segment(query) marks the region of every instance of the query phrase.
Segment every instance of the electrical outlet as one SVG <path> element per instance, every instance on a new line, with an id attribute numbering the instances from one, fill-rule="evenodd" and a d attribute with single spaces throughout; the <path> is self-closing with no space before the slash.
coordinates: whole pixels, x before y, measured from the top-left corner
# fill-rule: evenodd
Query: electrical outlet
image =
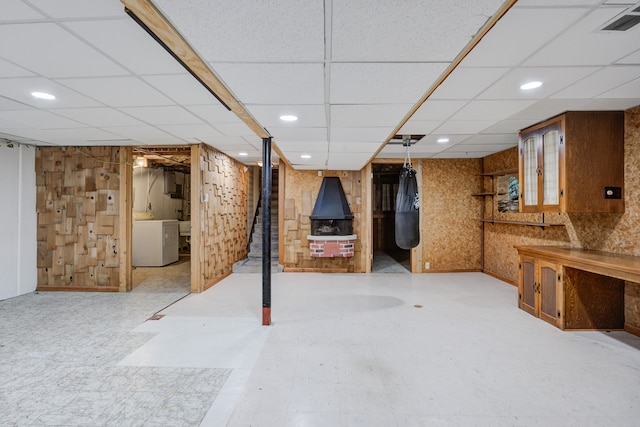
<path id="1" fill-rule="evenodd" d="M 430 262 L 425 262 L 425 269 L 430 269 Z"/>

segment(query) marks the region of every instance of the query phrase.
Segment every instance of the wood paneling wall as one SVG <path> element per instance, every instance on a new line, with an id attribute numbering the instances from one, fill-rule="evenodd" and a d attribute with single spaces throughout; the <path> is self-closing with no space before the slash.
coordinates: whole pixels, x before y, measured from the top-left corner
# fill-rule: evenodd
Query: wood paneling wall
<path id="1" fill-rule="evenodd" d="M 117 291 L 126 288 L 126 274 L 121 274 L 121 267 L 126 268 L 130 255 L 125 231 L 120 220 L 121 200 L 121 170 L 131 158 L 121 153 L 120 147 L 37 147 L 36 152 L 37 236 L 38 254 L 37 258 L 38 290 L 68 290 Z M 124 202 L 130 203 L 130 198 L 125 196 Z"/>
<path id="2" fill-rule="evenodd" d="M 563 223 L 566 227 L 554 227 L 543 230 L 538 227 L 498 224 L 485 226 L 484 264 L 486 272 L 516 284 L 518 276 L 517 253 L 513 245 L 544 245 L 569 246 L 636 256 L 640 256 L 640 242 L 638 238 L 640 231 L 640 106 L 625 112 L 625 212 L 612 214 L 576 213 L 567 214 L 563 213 L 545 214 L 545 222 Z M 625 282 L 625 321 L 633 327 L 640 328 L 640 283 Z M 516 168 L 518 164 L 517 149 L 513 148 L 484 158 L 484 170 L 488 172 Z M 510 219 L 540 221 L 542 214 L 503 213 L 504 219 Z"/>
<path id="3" fill-rule="evenodd" d="M 192 248 L 191 269 L 192 277 L 191 288 L 192 292 L 201 292 L 231 273 L 233 264 L 247 256 L 247 206 L 248 168 L 242 164 L 206 145 L 192 145 L 192 215 Z"/>
<path id="4" fill-rule="evenodd" d="M 284 180 L 284 193 L 283 197 L 284 205 L 279 207 L 280 214 L 283 218 L 281 231 L 283 251 L 282 261 L 285 271 L 327 271 L 364 272 L 366 259 L 363 250 L 363 238 L 369 234 L 364 232 L 363 214 L 366 203 L 363 193 L 363 171 L 322 171 L 322 176 L 318 176 L 318 171 L 296 170 L 285 164 L 281 164 L 279 180 Z M 354 218 L 354 231 L 357 235 L 355 246 L 355 256 L 348 258 L 312 258 L 309 254 L 309 243 L 306 237 L 310 234 L 310 217 L 324 176 L 335 176 L 339 177 Z"/>
<path id="5" fill-rule="evenodd" d="M 481 159 L 422 159 L 421 219 L 422 263 L 430 262 L 430 267 L 422 272 L 463 271 L 479 271 L 481 267 L 480 249 L 481 245 L 481 224 L 479 220 L 482 201 L 469 195 L 479 192 L 481 182 Z"/>

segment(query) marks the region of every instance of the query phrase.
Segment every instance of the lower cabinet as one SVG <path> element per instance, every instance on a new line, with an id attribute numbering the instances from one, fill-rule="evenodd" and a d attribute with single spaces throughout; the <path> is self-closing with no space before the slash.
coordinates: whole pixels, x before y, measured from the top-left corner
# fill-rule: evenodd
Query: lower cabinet
<path id="1" fill-rule="evenodd" d="M 529 313 L 546 321 L 560 328 L 564 329 L 563 317 L 562 318 L 563 295 L 562 265 L 556 264 L 529 256 L 521 255 L 519 261 L 520 276 L 519 281 L 519 295 L 518 306 Z"/>

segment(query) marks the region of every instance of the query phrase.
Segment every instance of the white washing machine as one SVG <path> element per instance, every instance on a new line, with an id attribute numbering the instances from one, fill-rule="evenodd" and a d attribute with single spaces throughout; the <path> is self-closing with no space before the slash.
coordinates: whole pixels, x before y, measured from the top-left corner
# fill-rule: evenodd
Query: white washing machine
<path id="1" fill-rule="evenodd" d="M 179 257 L 179 222 L 176 220 L 144 220 L 144 221 L 133 221 L 132 248 L 132 262 L 133 266 L 163 266 L 178 261 Z"/>

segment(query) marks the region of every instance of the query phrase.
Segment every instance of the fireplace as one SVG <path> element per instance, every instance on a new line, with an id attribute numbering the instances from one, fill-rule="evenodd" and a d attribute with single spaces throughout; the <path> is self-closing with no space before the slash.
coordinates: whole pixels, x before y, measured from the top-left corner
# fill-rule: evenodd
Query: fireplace
<path id="1" fill-rule="evenodd" d="M 354 250 L 356 237 L 353 233 L 353 217 L 340 181 L 339 177 L 324 177 L 311 217 L 311 233 L 308 237 L 310 244 L 310 256 L 315 257 L 350 257 L 354 255 Z"/>

